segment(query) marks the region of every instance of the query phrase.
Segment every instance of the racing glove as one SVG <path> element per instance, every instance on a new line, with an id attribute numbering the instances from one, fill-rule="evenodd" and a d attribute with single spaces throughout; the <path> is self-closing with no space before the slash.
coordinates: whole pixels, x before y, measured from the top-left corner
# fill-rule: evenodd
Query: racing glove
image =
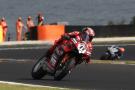
<path id="1" fill-rule="evenodd" d="M 70 40 L 70 36 L 68 35 L 64 35 L 63 34 L 62 39 L 69 40 Z"/>

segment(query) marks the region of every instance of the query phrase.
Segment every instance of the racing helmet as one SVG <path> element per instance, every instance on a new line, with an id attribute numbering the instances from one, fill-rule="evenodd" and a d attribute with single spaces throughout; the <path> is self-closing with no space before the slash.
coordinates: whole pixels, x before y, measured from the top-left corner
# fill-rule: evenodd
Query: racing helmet
<path id="1" fill-rule="evenodd" d="M 120 47 L 119 50 L 122 54 L 123 53 L 125 52 L 125 49 L 122 47 Z"/>
<path id="2" fill-rule="evenodd" d="M 82 37 L 82 40 L 87 42 L 91 42 L 93 38 L 95 35 L 95 33 L 93 29 L 88 27 L 86 27 L 82 29 L 82 35 L 81 33 Z"/>

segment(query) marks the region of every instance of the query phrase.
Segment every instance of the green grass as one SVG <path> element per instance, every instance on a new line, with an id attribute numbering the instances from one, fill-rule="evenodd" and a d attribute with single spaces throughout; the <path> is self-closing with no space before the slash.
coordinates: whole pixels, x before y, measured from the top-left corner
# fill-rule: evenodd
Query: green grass
<path id="1" fill-rule="evenodd" d="M 126 64 L 135 64 L 135 61 L 131 60 L 132 61 L 125 61 Z"/>
<path id="2" fill-rule="evenodd" d="M 54 88 L 40 87 L 34 87 L 30 86 L 18 85 L 4 84 L 0 83 L 0 90 L 72 90 L 70 89 L 65 89 L 67 88 L 64 89 Z"/>

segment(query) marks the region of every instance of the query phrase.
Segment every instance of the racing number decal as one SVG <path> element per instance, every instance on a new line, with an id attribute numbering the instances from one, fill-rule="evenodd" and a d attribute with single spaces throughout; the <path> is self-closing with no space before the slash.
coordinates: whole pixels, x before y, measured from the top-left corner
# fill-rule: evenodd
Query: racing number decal
<path id="1" fill-rule="evenodd" d="M 77 47 L 80 54 L 81 53 L 85 53 L 86 52 L 86 48 L 85 44 L 81 43 L 77 45 L 79 46 Z"/>

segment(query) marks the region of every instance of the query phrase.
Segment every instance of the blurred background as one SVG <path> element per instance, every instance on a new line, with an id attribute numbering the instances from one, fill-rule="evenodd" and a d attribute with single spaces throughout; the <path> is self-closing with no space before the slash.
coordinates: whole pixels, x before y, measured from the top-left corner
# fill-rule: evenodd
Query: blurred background
<path id="1" fill-rule="evenodd" d="M 12 41 L 13 40 L 15 40 L 15 24 L 18 17 L 21 16 L 25 25 L 26 21 L 26 20 L 29 15 L 32 16 L 35 24 L 37 23 L 36 19 L 35 19 L 38 13 L 40 12 L 44 15 L 45 19 L 45 23 L 64 22 L 68 22 L 69 25 L 98 25 L 117 24 L 127 24 L 131 23 L 132 19 L 135 15 L 135 0 L 0 0 L 0 8 L 1 14 L 0 12 L 0 17 L 5 17 L 8 25 L 8 33 L 10 33 Z"/>

